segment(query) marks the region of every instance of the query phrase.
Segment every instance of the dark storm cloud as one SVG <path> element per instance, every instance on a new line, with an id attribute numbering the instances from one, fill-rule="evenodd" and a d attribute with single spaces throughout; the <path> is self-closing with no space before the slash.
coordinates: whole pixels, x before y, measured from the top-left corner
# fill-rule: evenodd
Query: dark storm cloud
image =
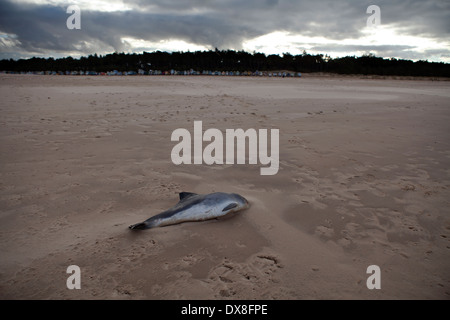
<path id="1" fill-rule="evenodd" d="M 421 1 L 413 0 L 404 0 L 400 1 L 377 1 L 382 11 L 381 19 L 383 24 L 387 24 L 394 25 L 401 28 L 405 34 L 412 35 L 421 35 L 445 39 L 450 35 L 450 5 L 450 1 L 444 0 Z"/>
<path id="2" fill-rule="evenodd" d="M 65 18 L 61 13 L 65 12 L 61 8 L 50 6 L 21 6 L 2 0 L 0 3 L 0 31 L 17 35 L 17 39 L 22 43 L 22 49 L 27 50 L 54 49 L 63 49 L 64 47 L 59 45 L 58 32 L 55 32 L 55 26 L 65 24 Z"/>
<path id="3" fill-rule="evenodd" d="M 133 10 L 126 11 L 104 12 L 81 7 L 81 30 L 67 30 L 66 21 L 69 16 L 63 6 L 19 4 L 5 0 L 0 0 L 0 32 L 17 36 L 17 44 L 14 50 L 20 50 L 24 53 L 75 52 L 82 54 L 106 51 L 123 51 L 131 49 L 121 41 L 122 36 L 158 42 L 159 40 L 178 39 L 212 48 L 217 47 L 221 49 L 241 49 L 245 40 L 276 31 L 284 31 L 307 36 L 319 36 L 335 40 L 360 37 L 368 16 L 366 9 L 373 1 L 336 0 L 314 1 L 280 0 L 156 0 L 153 1 L 132 0 L 125 3 Z M 381 23 L 393 25 L 406 35 L 425 35 L 432 38 L 446 40 L 450 32 L 450 2 L 440 0 L 430 1 L 408 0 L 388 1 L 375 1 L 381 10 Z M 385 50 L 392 52 L 396 50 L 394 46 Z M 0 50 L 4 53 L 9 49 L 2 46 Z"/>

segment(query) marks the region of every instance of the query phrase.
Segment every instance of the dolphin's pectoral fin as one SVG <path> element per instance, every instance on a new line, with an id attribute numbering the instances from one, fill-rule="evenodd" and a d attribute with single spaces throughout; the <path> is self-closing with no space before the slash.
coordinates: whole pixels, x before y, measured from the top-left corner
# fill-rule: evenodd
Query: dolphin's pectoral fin
<path id="1" fill-rule="evenodd" d="M 179 195 L 180 201 L 181 201 L 192 196 L 199 195 L 195 193 L 185 192 L 180 192 Z"/>
<path id="2" fill-rule="evenodd" d="M 130 225 L 129 228 L 133 230 L 140 230 L 147 229 L 148 227 L 146 223 L 144 222 L 140 222 L 142 223 L 133 224 L 135 225 Z"/>
<path id="3" fill-rule="evenodd" d="M 224 209 L 223 207 L 222 212 L 229 210 L 238 206 L 238 204 L 236 203 L 232 203 L 228 204 Z"/>

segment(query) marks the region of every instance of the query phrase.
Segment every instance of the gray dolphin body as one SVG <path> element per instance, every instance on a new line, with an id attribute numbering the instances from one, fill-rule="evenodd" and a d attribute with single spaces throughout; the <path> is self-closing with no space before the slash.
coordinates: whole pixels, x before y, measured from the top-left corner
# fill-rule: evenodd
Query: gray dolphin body
<path id="1" fill-rule="evenodd" d="M 248 208 L 249 204 L 245 198 L 235 193 L 225 193 L 219 192 L 203 195 L 186 192 L 179 193 L 180 201 L 173 207 L 142 222 L 129 226 L 129 228 L 134 230 L 139 229 L 145 229 L 170 225 L 190 221 L 200 221 L 217 218 L 222 216 Z"/>

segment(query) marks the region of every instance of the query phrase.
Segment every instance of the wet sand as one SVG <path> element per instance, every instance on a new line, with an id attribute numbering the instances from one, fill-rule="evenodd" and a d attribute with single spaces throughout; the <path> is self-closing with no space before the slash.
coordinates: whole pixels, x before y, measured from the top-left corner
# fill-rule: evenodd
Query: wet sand
<path id="1" fill-rule="evenodd" d="M 156 76 L 110 77 L 0 75 L 0 299 L 450 299 L 450 81 L 363 79 L 356 77 L 321 77 L 306 75 L 302 78 L 208 77 Z M 193 132 L 193 121 L 202 120 L 203 129 L 280 129 L 280 168 L 276 175 L 260 176 L 261 165 L 174 165 L 171 160 L 171 133 L 179 127 Z M 136 232 L 128 230 L 128 225 L 139 222 L 174 205 L 181 191 L 204 193 L 219 191 L 240 193 L 252 203 L 249 209 L 227 219 L 182 224 Z M 81 290 L 68 290 L 66 285 L 68 265 L 79 265 L 81 272 Z M 381 269 L 381 289 L 368 290 L 366 269 L 375 264 Z"/>

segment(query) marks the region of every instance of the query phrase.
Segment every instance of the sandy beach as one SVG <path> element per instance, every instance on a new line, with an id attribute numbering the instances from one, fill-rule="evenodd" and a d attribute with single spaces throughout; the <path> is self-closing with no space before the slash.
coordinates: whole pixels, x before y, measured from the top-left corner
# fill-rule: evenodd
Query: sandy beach
<path id="1" fill-rule="evenodd" d="M 130 76 L 126 77 L 9 75 L 1 74 L 0 82 L 0 299 L 450 299 L 450 81 L 375 79 L 352 77 L 305 75 L 299 78 L 176 76 Z M 177 127 L 193 131 L 194 121 L 202 121 L 204 129 L 279 129 L 279 172 L 274 175 L 260 175 L 261 164 L 189 164 L 174 165 L 171 160 L 171 134 Z M 187 223 L 141 231 L 131 231 L 127 227 L 177 204 L 179 191 L 202 193 L 221 191 L 238 193 L 250 200 L 250 208 L 226 219 Z M 81 289 L 69 290 L 66 285 L 69 265 L 78 265 L 81 271 Z M 369 265 L 378 265 L 381 271 L 381 289 L 367 289 Z"/>

